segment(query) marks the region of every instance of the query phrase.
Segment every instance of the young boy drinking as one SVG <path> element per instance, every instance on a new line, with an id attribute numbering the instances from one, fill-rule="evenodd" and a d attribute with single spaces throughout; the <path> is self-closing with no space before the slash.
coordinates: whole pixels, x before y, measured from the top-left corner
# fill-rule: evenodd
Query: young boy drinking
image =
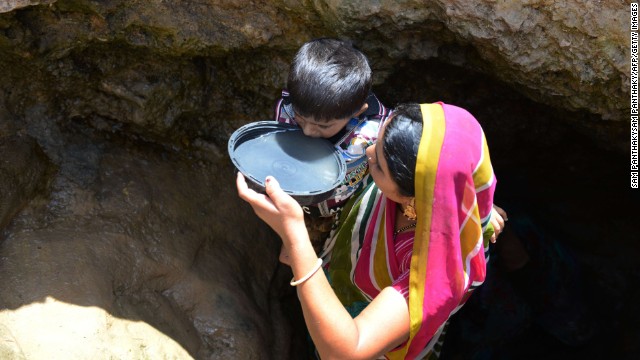
<path id="1" fill-rule="evenodd" d="M 299 126 L 307 136 L 326 138 L 337 146 L 347 164 L 347 172 L 344 180 L 327 201 L 303 208 L 305 212 L 305 220 L 313 243 L 317 251 L 324 242 L 330 231 L 334 220 L 342 207 L 351 196 L 366 185 L 371 180 L 366 176 L 369 170 L 364 150 L 377 140 L 379 128 L 391 114 L 392 110 L 386 108 L 371 91 L 371 70 L 365 55 L 347 42 L 334 39 L 322 38 L 307 42 L 297 52 L 291 65 L 287 85 L 275 107 L 275 120 Z M 487 231 L 492 243 L 496 241 L 497 235 L 503 230 L 506 213 L 498 207 L 499 211 L 492 211 L 491 226 Z"/>
<path id="2" fill-rule="evenodd" d="M 322 232 L 330 230 L 330 220 L 351 195 L 363 187 L 368 168 L 364 150 L 377 139 L 378 130 L 390 113 L 371 91 L 372 73 L 366 56 L 347 42 L 334 39 L 322 38 L 307 42 L 297 52 L 292 63 L 288 77 L 287 86 L 276 106 L 275 117 L 277 121 L 299 126 L 307 136 L 327 139 L 337 146 L 347 165 L 347 171 L 344 181 L 334 192 L 331 198 L 319 204 L 303 208 L 305 212 L 311 215 L 309 220 Z"/>

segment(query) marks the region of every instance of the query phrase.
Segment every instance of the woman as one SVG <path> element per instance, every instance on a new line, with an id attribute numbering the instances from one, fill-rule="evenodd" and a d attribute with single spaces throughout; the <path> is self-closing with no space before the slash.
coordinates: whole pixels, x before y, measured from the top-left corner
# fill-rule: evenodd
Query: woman
<path id="1" fill-rule="evenodd" d="M 478 122 L 465 109 L 440 103 L 400 105 L 381 129 L 378 142 L 367 149 L 370 172 L 374 182 L 348 203 L 323 254 L 325 272 L 317 270 L 322 264 L 311 246 L 300 206 L 282 191 L 274 177 L 266 178 L 266 196 L 249 189 L 242 175 L 238 173 L 237 186 L 240 197 L 251 204 L 257 215 L 270 225 L 282 239 L 284 247 L 279 260 L 291 266 L 301 305 L 309 332 L 322 359 L 370 359 L 379 357 L 416 359 L 438 354 L 435 345 L 448 319 L 465 301 L 472 289 L 483 282 L 485 275 L 485 252 L 488 241 L 495 180 L 484 135 Z"/>

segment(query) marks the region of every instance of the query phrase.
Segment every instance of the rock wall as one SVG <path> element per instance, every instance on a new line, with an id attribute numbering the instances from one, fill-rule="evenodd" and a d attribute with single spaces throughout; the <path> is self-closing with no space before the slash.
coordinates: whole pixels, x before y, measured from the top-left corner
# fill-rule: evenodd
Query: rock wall
<path id="1" fill-rule="evenodd" d="M 0 223 L 0 355 L 42 359 L 83 341 L 78 357 L 95 348 L 94 358 L 131 354 L 135 357 L 254 358 L 296 358 L 305 338 L 291 329 L 299 319 L 287 302 L 296 297 L 286 285 L 287 270 L 277 266 L 278 239 L 236 197 L 231 168 L 225 150 L 229 134 L 241 124 L 270 117 L 274 101 L 283 87 L 291 56 L 304 41 L 321 35 L 350 39 L 369 56 L 375 75 L 376 86 L 392 106 L 396 100 L 435 101 L 468 86 L 461 79 L 478 75 L 502 83 L 548 110 L 533 112 L 546 120 L 525 122 L 487 108 L 479 99 L 494 90 L 474 83 L 463 91 L 479 95 L 465 104 L 477 107 L 480 120 L 490 129 L 500 127 L 510 135 L 502 143 L 513 147 L 523 132 L 556 143 L 573 129 L 586 135 L 602 148 L 628 149 L 627 122 L 629 91 L 628 2 L 622 1 L 438 1 L 237 1 L 7 0 L 0 2 Z M 493 102 L 521 103 L 508 92 L 499 91 Z M 458 78 L 445 77 L 438 64 L 457 74 Z M 47 330 L 64 327 L 54 342 Z M 451 88 L 449 83 L 461 82 L 463 87 Z M 31 325 L 44 331 L 29 333 Z"/>
<path id="2" fill-rule="evenodd" d="M 23 104 L 11 112 L 20 118 L 35 101 L 54 113 L 91 120 L 99 117 L 167 136 L 176 126 L 185 133 L 196 132 L 215 137 L 220 121 L 209 120 L 222 111 L 236 122 L 231 127 L 249 119 L 268 116 L 272 100 L 283 83 L 292 53 L 307 39 L 320 36 L 337 36 L 351 39 L 368 54 L 375 69 L 377 82 L 381 84 L 401 59 L 427 59 L 432 58 L 494 74 L 534 100 L 570 110 L 584 110 L 597 115 L 603 120 L 625 120 L 629 104 L 628 7 L 626 1 L 481 1 L 471 5 L 462 1 L 400 1 L 371 3 L 367 1 L 233 2 L 99 1 L 7 1 L 0 19 L 2 58 L 5 82 L 19 83 L 29 79 L 30 87 L 12 95 L 11 105 Z M 21 8 L 29 3 L 42 5 Z"/>

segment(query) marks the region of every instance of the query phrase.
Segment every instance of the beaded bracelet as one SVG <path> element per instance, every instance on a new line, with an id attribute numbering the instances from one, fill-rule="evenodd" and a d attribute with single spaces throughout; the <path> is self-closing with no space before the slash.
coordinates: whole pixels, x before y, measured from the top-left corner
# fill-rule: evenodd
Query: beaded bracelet
<path id="1" fill-rule="evenodd" d="M 300 279 L 296 281 L 293 277 L 290 283 L 291 286 L 297 286 L 308 280 L 311 277 L 321 268 L 323 262 L 321 258 L 318 258 L 316 264 L 312 270 L 306 275 Z"/>

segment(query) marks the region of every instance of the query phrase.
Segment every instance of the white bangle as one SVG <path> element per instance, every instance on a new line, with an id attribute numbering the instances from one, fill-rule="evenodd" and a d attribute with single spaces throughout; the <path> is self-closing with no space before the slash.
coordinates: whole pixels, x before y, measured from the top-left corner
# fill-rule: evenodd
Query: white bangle
<path id="1" fill-rule="evenodd" d="M 291 286 L 297 286 L 308 280 L 311 277 L 321 268 L 323 261 L 321 258 L 318 258 L 316 264 L 312 270 L 306 275 L 300 279 L 296 281 L 293 277 L 290 283 Z"/>

